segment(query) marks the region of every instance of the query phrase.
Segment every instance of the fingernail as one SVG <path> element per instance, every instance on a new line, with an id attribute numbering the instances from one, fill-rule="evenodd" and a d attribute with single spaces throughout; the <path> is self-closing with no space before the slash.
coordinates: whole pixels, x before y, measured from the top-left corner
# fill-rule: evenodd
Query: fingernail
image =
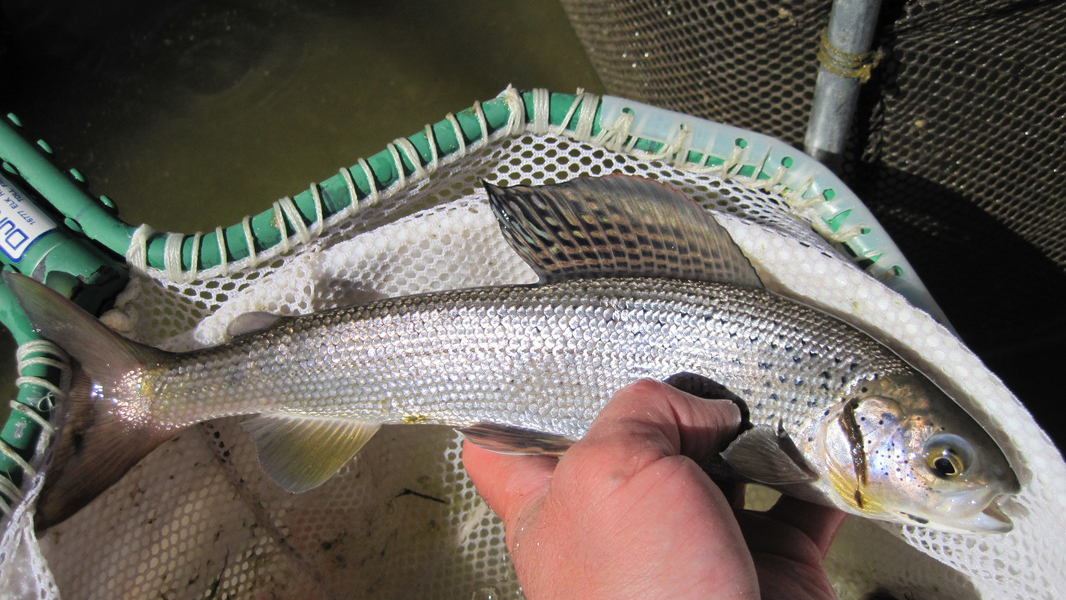
<path id="1" fill-rule="evenodd" d="M 708 402 L 729 411 L 730 419 L 730 425 L 739 426 L 743 420 L 744 414 L 740 406 L 734 401 L 726 399 L 704 399 L 705 402 Z"/>
<path id="2" fill-rule="evenodd" d="M 744 421 L 745 415 L 745 411 L 736 401 L 729 399 L 701 397 L 680 389 L 673 388 L 678 392 L 690 399 L 706 405 L 714 406 L 717 409 L 727 411 L 729 416 L 728 424 L 732 426 L 738 426 Z"/>

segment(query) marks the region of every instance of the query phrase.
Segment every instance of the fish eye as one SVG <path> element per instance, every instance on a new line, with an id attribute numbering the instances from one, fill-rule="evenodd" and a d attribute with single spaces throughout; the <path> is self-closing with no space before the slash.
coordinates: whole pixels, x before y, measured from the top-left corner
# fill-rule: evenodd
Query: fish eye
<path id="1" fill-rule="evenodd" d="M 933 437 L 926 443 L 924 453 L 927 465 L 938 478 L 945 479 L 956 477 L 964 473 L 973 464 L 973 456 L 970 444 L 966 440 L 951 434 L 940 434 Z"/>

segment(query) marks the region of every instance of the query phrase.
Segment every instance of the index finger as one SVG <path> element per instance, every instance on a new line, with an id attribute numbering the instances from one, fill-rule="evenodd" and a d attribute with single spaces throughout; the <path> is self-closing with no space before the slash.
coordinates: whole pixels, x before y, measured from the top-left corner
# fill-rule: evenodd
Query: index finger
<path id="1" fill-rule="evenodd" d="M 620 390 L 594 420 L 587 434 L 559 460 L 542 456 L 509 456 L 492 453 L 468 443 L 464 444 L 464 464 L 478 491 L 507 524 L 544 497 L 558 464 L 580 463 L 582 454 L 595 453 L 600 456 L 592 463 L 611 470 L 620 482 L 658 459 L 669 456 L 685 455 L 698 463 L 708 460 L 716 454 L 735 436 L 741 420 L 739 409 L 731 402 L 705 400 L 653 380 L 641 380 Z"/>
<path id="2" fill-rule="evenodd" d="M 735 437 L 741 422 L 740 409 L 730 400 L 711 400 L 698 397 L 661 382 L 644 378 L 618 391 L 593 422 L 587 434 L 574 448 L 607 444 L 618 446 L 622 453 L 642 457 L 639 462 L 649 462 L 668 456 L 683 455 L 700 464 L 712 459 Z M 634 468 L 642 468 L 642 464 L 634 464 Z"/>
<path id="3" fill-rule="evenodd" d="M 543 496 L 550 482 L 558 460 L 550 456 L 512 455 L 500 454 L 480 447 L 468 441 L 463 441 L 462 457 L 464 467 L 479 493 L 493 511 L 509 524 L 511 515 L 524 512 Z"/>

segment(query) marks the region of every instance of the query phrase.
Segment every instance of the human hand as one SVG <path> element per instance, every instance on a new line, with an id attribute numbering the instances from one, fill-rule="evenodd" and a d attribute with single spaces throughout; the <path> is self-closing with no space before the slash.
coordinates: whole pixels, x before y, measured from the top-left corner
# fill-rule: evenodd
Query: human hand
<path id="1" fill-rule="evenodd" d="M 715 455 L 735 437 L 741 417 L 733 402 L 704 400 L 660 383 L 644 379 L 619 391 L 592 424 L 587 434 L 559 459 L 542 456 L 506 456 L 464 443 L 463 458 L 470 477 L 491 508 L 504 519 L 507 541 L 520 583 L 529 600 L 638 598 L 645 599 L 822 599 L 835 597 L 821 562 L 844 515 L 839 511 L 784 497 L 766 514 L 734 509 L 726 495 L 697 465 Z"/>

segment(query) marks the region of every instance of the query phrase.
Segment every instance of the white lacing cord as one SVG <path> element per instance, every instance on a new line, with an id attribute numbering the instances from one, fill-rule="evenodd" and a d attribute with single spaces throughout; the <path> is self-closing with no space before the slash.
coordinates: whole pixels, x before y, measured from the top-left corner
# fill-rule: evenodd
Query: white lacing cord
<path id="1" fill-rule="evenodd" d="M 247 215 L 242 219 L 241 223 L 248 251 L 248 258 L 252 264 L 257 264 L 257 254 L 255 248 L 255 240 L 251 226 L 251 217 Z"/>
<path id="2" fill-rule="evenodd" d="M 46 340 L 31 340 L 19 346 L 16 352 L 16 357 L 19 361 L 33 359 L 29 355 L 34 353 L 51 354 L 57 357 L 62 361 L 69 362 L 69 355 L 57 345 Z"/>
<path id="3" fill-rule="evenodd" d="M 12 514 L 12 505 L 22 501 L 23 495 L 17 486 L 10 480 L 6 477 L 0 477 L 0 494 L 11 499 L 12 504 L 10 505 L 0 497 L 0 510 L 6 518 Z"/>
<path id="4" fill-rule="evenodd" d="M 579 88 L 571 104 L 560 123 L 558 126 L 554 126 L 550 128 L 550 132 L 556 135 L 565 135 L 567 130 L 567 125 L 572 119 L 574 115 L 577 111 L 584 97 L 584 92 L 582 88 Z"/>
<path id="5" fill-rule="evenodd" d="M 467 150 L 464 133 L 456 117 L 453 113 L 448 113 L 445 118 L 449 121 L 454 131 L 458 146 L 458 151 L 454 154 L 459 158 L 463 157 L 467 154 Z"/>
<path id="6" fill-rule="evenodd" d="M 18 412 L 37 424 L 41 429 L 43 435 L 50 439 L 56 429 L 43 417 L 40 414 L 29 407 L 17 401 L 13 400 L 8 403 L 13 410 Z M 55 405 L 54 395 L 49 393 L 40 399 L 37 405 Z"/>
<path id="7" fill-rule="evenodd" d="M 550 102 L 551 96 L 550 92 L 544 88 L 537 88 L 532 91 L 533 118 L 531 125 L 531 132 L 537 135 L 543 135 L 548 133 L 550 129 L 550 110 L 551 106 Z"/>
<path id="8" fill-rule="evenodd" d="M 759 184 L 763 188 L 774 192 L 780 194 L 781 190 L 781 182 L 785 175 L 788 171 L 788 167 L 781 163 L 775 170 L 768 180 L 764 180 Z"/>
<path id="9" fill-rule="evenodd" d="M 147 224 L 143 224 L 135 229 L 131 237 L 130 244 L 126 254 L 127 263 L 135 270 L 142 272 L 146 272 L 148 268 L 147 261 L 147 245 L 150 238 L 156 231 Z"/>
<path id="10" fill-rule="evenodd" d="M 577 141 L 588 142 L 592 140 L 592 131 L 596 121 L 595 117 L 599 104 L 599 97 L 598 95 L 581 92 L 580 112 L 573 136 Z"/>
<path id="11" fill-rule="evenodd" d="M 35 385 L 48 390 L 49 393 L 42 397 L 34 407 L 40 412 L 51 412 L 55 407 L 54 401 L 57 397 L 61 401 L 67 396 L 60 386 L 47 379 L 36 376 L 22 376 L 21 373 L 30 366 L 41 365 L 59 370 L 62 379 L 70 376 L 69 356 L 58 345 L 46 340 L 32 340 L 19 346 L 16 352 L 17 368 L 20 375 L 16 380 L 16 385 L 21 388 L 24 384 Z M 33 420 L 39 424 L 43 430 L 50 434 L 53 427 L 45 420 L 37 414 L 29 415 L 31 411 L 27 408 L 25 412 Z"/>
<path id="12" fill-rule="evenodd" d="M 646 159 L 659 160 L 671 158 L 674 165 L 699 172 L 714 173 L 750 188 L 773 192 L 780 195 L 791 210 L 802 217 L 824 238 L 831 242 L 843 244 L 862 234 L 866 227 L 863 223 L 834 231 L 822 218 L 812 212 L 812 208 L 829 201 L 823 192 L 805 199 L 815 180 L 814 174 L 805 178 L 799 186 L 790 190 L 782 182 L 790 169 L 783 164 L 778 166 L 767 180 L 759 178 L 769 160 L 771 149 L 767 148 L 761 159 L 753 162 L 749 158 L 751 145 L 735 143 L 728 157 L 719 165 L 706 165 L 713 155 L 705 151 L 701 164 L 693 164 L 688 159 L 690 149 L 686 143 L 691 133 L 690 128 L 682 122 L 676 134 L 655 153 L 634 152 L 639 138 L 630 134 L 635 115 L 623 111 L 611 126 L 603 129 L 593 141 L 612 151 L 638 155 Z M 556 132 L 561 134 L 580 105 L 581 111 L 573 138 L 582 141 L 587 141 L 595 113 L 595 97 L 578 90 L 578 94 Z M 740 176 L 741 170 L 750 165 L 755 168 L 751 176 Z M 876 255 L 875 250 L 856 257 L 852 260 L 860 261 Z M 535 111 L 533 130 L 541 126 Z M 534 102 L 538 101 L 535 91 Z"/>
<path id="13" fill-rule="evenodd" d="M 788 168 L 781 164 L 770 179 L 758 182 L 757 186 L 774 191 L 780 195 L 792 212 L 804 218 L 821 237 L 833 243 L 844 244 L 861 235 L 868 226 L 862 223 L 839 229 L 835 231 L 818 215 L 814 213 L 813 209 L 818 206 L 829 201 L 824 192 L 804 197 L 814 184 L 815 177 L 813 173 L 802 179 L 800 184 L 790 189 L 786 188 L 781 182 Z M 859 262 L 881 253 L 880 250 L 859 253 L 848 257 L 854 262 Z"/>
<path id="14" fill-rule="evenodd" d="M 414 177 L 413 181 L 417 181 L 423 179 L 427 176 L 427 172 L 421 162 L 421 158 L 411 141 L 405 138 L 398 138 L 387 145 L 387 149 L 393 161 L 397 178 L 397 185 L 401 188 L 406 186 L 408 182 L 400 152 L 406 157 L 412 166 L 414 171 L 413 175 Z"/>
<path id="15" fill-rule="evenodd" d="M 215 229 L 216 240 L 218 245 L 219 257 L 219 267 L 223 276 L 229 276 L 229 264 L 228 255 L 225 244 L 224 232 L 222 226 L 217 226 Z"/>
<path id="16" fill-rule="evenodd" d="M 323 212 L 321 204 L 321 198 L 318 192 L 316 184 L 312 182 L 308 185 L 316 218 L 309 224 L 305 224 L 302 214 L 292 197 L 286 196 L 275 202 L 275 206 L 280 208 L 286 220 L 291 224 L 293 232 L 299 243 L 306 243 L 310 241 L 316 232 L 316 224 L 321 223 Z M 285 235 L 285 230 L 279 227 L 279 233 Z M 288 249 L 289 244 L 285 243 L 284 250 Z M 277 207 L 274 215 L 278 214 Z"/>
<path id="17" fill-rule="evenodd" d="M 283 252 L 287 252 L 291 247 L 289 236 L 285 224 L 287 220 L 291 226 L 294 234 L 300 243 L 307 243 L 311 238 L 311 233 L 304 221 L 302 216 L 291 196 L 286 196 L 273 203 L 274 223 L 280 237 L 280 243 Z M 316 214 L 321 214 L 321 208 L 316 208 Z"/>
<path id="18" fill-rule="evenodd" d="M 804 198 L 804 196 L 813 185 L 816 175 L 812 174 L 802 180 L 800 184 L 782 196 L 789 207 L 798 212 L 804 211 L 825 201 L 824 195 L 817 195 L 810 198 Z"/>
<path id="19" fill-rule="evenodd" d="M 349 197 L 349 205 L 345 210 L 349 213 L 353 213 L 358 210 L 359 206 L 358 199 L 358 191 L 353 177 L 349 169 L 350 168 L 341 168 L 339 171 L 345 182 Z"/>
<path id="20" fill-rule="evenodd" d="M 359 212 L 363 206 L 372 205 L 376 204 L 380 199 L 380 193 L 377 187 L 375 175 L 369 164 L 363 157 L 357 160 L 357 166 L 362 169 L 370 191 L 363 202 L 359 202 L 359 189 L 349 168 L 341 168 L 339 172 L 344 180 L 349 196 L 349 204 L 343 211 L 343 216 L 350 216 Z"/>
<path id="21" fill-rule="evenodd" d="M 488 121 L 480 101 L 475 101 L 473 105 L 473 110 L 481 131 L 481 136 L 472 146 L 473 148 L 477 148 L 488 143 L 490 135 Z"/>
<path id="22" fill-rule="evenodd" d="M 18 465 L 19 468 L 25 473 L 27 477 L 34 477 L 36 474 L 36 470 L 26 461 L 11 447 L 7 443 L 0 439 L 0 453 L 7 458 Z M 5 478 L 0 478 L 0 480 L 7 479 Z"/>
<path id="23" fill-rule="evenodd" d="M 760 160 L 749 160 L 750 146 L 739 142 L 734 144 L 728 157 L 719 165 L 707 165 L 708 160 L 714 155 L 705 150 L 700 163 L 692 163 L 688 158 L 690 150 L 686 143 L 692 131 L 684 122 L 680 124 L 676 133 L 657 152 L 634 152 L 638 137 L 629 135 L 634 116 L 623 111 L 612 125 L 601 132 L 594 141 L 610 150 L 623 152 L 651 160 L 670 160 L 676 166 L 701 173 L 713 173 L 732 180 L 748 188 L 770 192 L 780 195 L 792 212 L 802 217 L 824 238 L 833 243 L 843 244 L 862 234 L 866 227 L 864 223 L 835 230 L 810 209 L 829 201 L 823 192 L 808 198 L 803 197 L 814 183 L 814 175 L 807 177 L 797 188 L 789 189 L 782 182 L 790 169 L 783 164 L 779 165 L 770 177 L 761 180 L 759 176 L 765 171 L 772 150 L 768 147 Z M 852 260 L 860 261 L 873 256 L 877 252 L 865 252 Z M 739 173 L 747 166 L 754 167 L 751 176 L 743 176 Z M 564 122 L 568 122 L 574 113 L 575 101 Z M 574 138 L 581 139 L 579 134 L 575 133 Z M 585 118 L 584 111 L 579 120 Z"/>
<path id="24" fill-rule="evenodd" d="M 315 221 L 309 229 L 293 199 L 287 196 L 275 202 L 273 206 L 275 227 L 279 230 L 282 249 L 287 251 L 291 246 L 285 223 L 290 222 L 294 234 L 301 243 L 307 243 L 316 234 L 321 232 L 324 226 L 324 208 L 319 185 L 312 182 L 309 188 L 315 212 Z M 172 281 L 186 283 L 194 280 L 201 272 L 201 249 L 204 233 L 198 232 L 192 235 L 190 260 L 188 269 L 182 267 L 182 254 L 184 242 L 189 236 L 179 233 L 165 233 L 163 270 L 167 278 Z M 147 254 L 148 241 L 157 232 L 145 223 L 134 230 L 126 257 L 128 264 L 134 269 L 145 273 L 148 269 Z M 219 266 L 223 275 L 230 275 L 230 261 L 225 242 L 225 230 L 219 226 L 214 231 L 219 254 Z M 257 260 L 250 216 L 245 216 L 241 223 L 250 258 L 253 263 Z M 354 182 L 349 181 L 349 190 L 355 189 Z"/>
<path id="25" fill-rule="evenodd" d="M 736 143 L 733 147 L 729 155 L 721 166 L 723 175 L 728 177 L 735 178 L 744 165 L 746 159 L 749 152 L 746 146 Z"/>
<path id="26" fill-rule="evenodd" d="M 190 257 L 190 265 L 183 278 L 186 283 L 193 281 L 199 272 L 200 268 L 200 261 L 201 243 L 203 235 L 199 230 L 192 237 L 192 243 Z"/>
<path id="27" fill-rule="evenodd" d="M 365 159 L 360 158 L 357 163 L 363 170 L 370 188 L 370 192 L 365 203 L 371 205 L 376 204 L 380 199 L 380 192 L 377 186 L 376 176 Z M 353 199 L 358 197 L 353 194 Z"/>
<path id="28" fill-rule="evenodd" d="M 321 234 L 325 226 L 325 211 L 323 203 L 319 184 L 315 182 L 310 182 L 309 188 L 315 212 L 315 221 L 311 225 L 309 232 L 310 235 L 314 235 Z"/>
<path id="29" fill-rule="evenodd" d="M 632 152 L 639 139 L 631 134 L 636 115 L 631 111 L 623 111 L 611 125 L 592 136 L 600 97 L 579 88 L 559 125 L 551 125 L 551 93 L 542 87 L 531 90 L 532 118 L 527 121 L 525 105 L 521 95 L 511 85 L 500 94 L 509 111 L 507 123 L 498 134 L 512 136 L 528 130 L 536 134 L 558 133 L 583 142 L 593 142 L 612 151 Z M 325 230 L 326 220 L 321 187 L 312 182 L 309 187 L 315 211 L 315 221 L 307 225 L 292 197 L 286 196 L 273 204 L 274 223 L 280 234 L 279 244 L 283 252 L 291 250 L 293 243 L 286 220 L 291 224 L 291 232 L 301 244 Z M 439 168 L 441 161 L 435 130 L 427 124 L 425 130 L 430 156 L 425 166 L 415 144 L 406 138 L 398 138 L 386 147 L 395 168 L 397 187 L 405 187 L 410 181 L 422 179 Z M 164 246 L 164 269 L 169 279 L 188 281 L 196 277 L 200 269 L 201 233 L 194 235 L 190 269 L 182 273 L 181 254 L 184 237 L 180 234 L 167 234 Z M 451 156 L 462 158 L 472 149 L 488 143 L 490 139 L 489 123 L 481 103 L 476 101 L 471 108 L 481 133 L 480 139 L 469 145 L 458 118 L 450 112 L 445 118 L 455 133 L 457 149 Z M 376 204 L 381 196 L 375 174 L 365 159 L 359 159 L 358 166 L 363 169 L 371 192 L 362 203 L 350 168 L 340 169 L 349 193 L 350 202 L 344 213 L 354 214 L 365 204 Z M 649 158 L 670 159 L 676 164 L 690 166 L 685 143 L 692 133 L 683 123 L 677 133 L 656 152 L 646 154 Z M 127 260 L 136 268 L 147 270 L 147 244 L 154 231 L 145 224 L 133 233 Z M 745 149 L 737 146 L 723 164 L 713 167 L 728 176 L 735 176 L 744 163 Z M 229 274 L 231 263 L 226 247 L 225 230 L 218 226 L 214 232 L 218 243 L 220 270 L 225 276 Z M 253 264 L 258 262 L 250 216 L 244 216 L 241 224 L 248 250 L 248 261 Z M 770 181 L 751 181 L 749 185 L 774 187 L 780 185 L 784 172 L 780 168 Z M 415 171 L 410 178 L 405 171 L 403 160 L 405 156 Z M 571 133 L 566 128 L 571 121 L 576 121 Z"/>
<path id="30" fill-rule="evenodd" d="M 16 385 L 20 387 L 24 385 L 34 385 L 48 390 L 48 393 L 40 398 L 35 406 L 36 409 L 42 412 L 48 412 L 55 408 L 55 398 L 62 398 L 64 395 L 62 388 L 50 381 L 44 378 L 32 376 L 21 376 L 16 379 Z M 41 360 L 43 361 L 28 361 L 27 364 L 42 363 L 47 364 L 51 361 Z"/>
<path id="31" fill-rule="evenodd" d="M 431 171 L 436 171 L 440 165 L 440 160 L 437 142 L 435 133 L 431 125 L 427 124 L 425 127 L 425 133 L 428 146 L 431 155 L 429 165 Z"/>
<path id="32" fill-rule="evenodd" d="M 521 97 L 515 89 L 509 84 L 507 87 L 500 95 L 508 109 L 508 120 L 504 130 L 506 134 L 512 136 L 517 135 L 526 129 L 525 112 L 525 107 Z"/>
<path id="33" fill-rule="evenodd" d="M 798 214 L 807 213 L 816 206 L 828 201 L 823 192 L 811 198 L 803 197 L 813 184 L 813 174 L 795 189 L 787 189 L 782 182 L 789 168 L 782 163 L 767 180 L 758 178 L 767 164 L 771 151 L 768 147 L 761 159 L 753 162 L 749 160 L 750 146 L 736 142 L 727 158 L 719 165 L 706 165 L 712 154 L 704 152 L 703 165 L 693 165 L 688 158 L 690 149 L 687 144 L 692 132 L 685 123 L 681 123 L 675 134 L 656 152 L 638 153 L 644 158 L 654 160 L 669 159 L 676 166 L 694 169 L 699 172 L 716 173 L 734 180 L 746 187 L 780 194 L 790 208 Z M 549 127 L 550 95 L 546 90 L 536 88 L 533 92 L 533 118 L 529 129 L 536 134 L 552 133 L 565 134 L 567 125 L 580 110 L 574 132 L 569 136 L 579 141 L 591 141 L 612 151 L 633 154 L 638 138 L 630 134 L 635 117 L 632 112 L 623 111 L 609 127 L 605 127 L 594 139 L 592 135 L 598 96 L 579 90 L 559 126 Z M 822 219 L 809 214 L 804 217 L 824 239 L 837 243 L 845 243 L 861 233 L 866 228 L 862 224 L 833 231 Z M 749 165 L 755 168 L 751 176 L 740 176 L 741 169 Z M 509 119 L 508 130 L 512 131 L 513 123 Z"/>
<path id="34" fill-rule="evenodd" d="M 619 114 L 614 123 L 607 127 L 602 128 L 600 133 L 593 141 L 596 145 L 601 145 L 613 152 L 623 152 L 627 153 L 631 152 L 637 140 L 635 137 L 631 139 L 630 134 L 635 118 L 634 113 L 630 110 L 624 110 Z"/>
<path id="35" fill-rule="evenodd" d="M 169 280 L 179 282 L 184 281 L 184 275 L 181 266 L 181 259 L 182 243 L 185 237 L 182 233 L 167 233 L 164 248 L 164 270 Z"/>
<path id="36" fill-rule="evenodd" d="M 10 401 L 11 408 L 33 422 L 40 428 L 42 439 L 37 445 L 45 444 L 54 435 L 54 427 L 39 413 L 53 411 L 57 397 L 62 401 L 65 397 L 63 390 L 53 382 L 41 377 L 20 375 L 16 380 L 16 385 L 20 388 L 25 385 L 35 385 L 48 391 L 32 407 L 15 400 Z M 41 365 L 57 369 L 63 374 L 61 379 L 70 375 L 69 359 L 64 351 L 51 342 L 43 340 L 34 340 L 23 344 L 16 351 L 17 369 L 20 374 L 30 366 Z M 27 478 L 36 477 L 37 470 L 13 448 L 0 439 L 0 454 L 17 464 Z M 15 502 L 22 501 L 23 495 L 16 485 L 8 478 L 0 476 L 0 493 Z M 0 510 L 8 516 L 11 512 L 11 506 L 0 499 Z"/>
<path id="37" fill-rule="evenodd" d="M 415 171 L 414 175 L 415 181 L 423 179 L 427 176 L 427 170 L 423 167 L 421 157 L 413 143 L 406 138 L 398 138 L 394 143 L 396 148 L 403 152 L 405 156 L 412 165 Z M 397 162 L 397 166 L 402 168 L 402 164 Z"/>
<path id="38" fill-rule="evenodd" d="M 386 148 L 392 159 L 397 180 L 393 185 L 397 185 L 401 188 L 406 185 L 406 176 L 395 143 L 388 143 Z"/>
<path id="39" fill-rule="evenodd" d="M 755 189 L 767 190 L 770 179 L 760 179 L 759 176 L 762 173 L 769 158 L 771 148 L 767 147 L 762 157 L 749 163 L 753 168 L 752 174 L 742 179 L 738 178 L 743 183 L 749 187 Z"/>
<path id="40" fill-rule="evenodd" d="M 559 125 L 551 129 L 556 135 L 566 135 L 580 142 L 588 142 L 593 140 L 591 132 L 595 123 L 595 117 L 599 104 L 599 95 L 590 94 L 579 88 L 571 104 Z M 567 135 L 567 126 L 577 113 L 578 119 L 573 132 Z"/>
<path id="41" fill-rule="evenodd" d="M 677 132 L 660 150 L 657 154 L 663 158 L 672 157 L 672 163 L 677 166 L 681 166 L 689 162 L 687 158 L 689 153 L 687 141 L 691 135 L 691 129 L 686 123 L 681 123 L 678 128 Z"/>

